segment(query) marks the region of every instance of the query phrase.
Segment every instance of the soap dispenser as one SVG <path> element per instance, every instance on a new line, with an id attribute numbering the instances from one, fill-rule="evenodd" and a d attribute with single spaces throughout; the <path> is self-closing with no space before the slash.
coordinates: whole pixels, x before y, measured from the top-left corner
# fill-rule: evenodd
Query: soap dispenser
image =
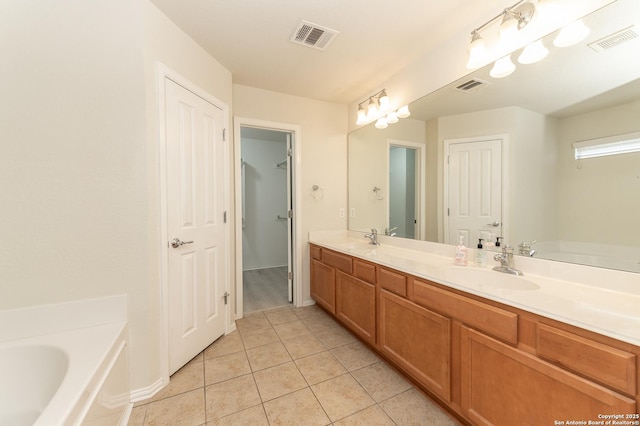
<path id="1" fill-rule="evenodd" d="M 484 239 L 479 239 L 478 246 L 477 244 L 477 249 L 475 252 L 475 262 L 477 266 L 486 266 L 486 253 L 484 249 L 483 251 L 483 243 Z"/>
<path id="2" fill-rule="evenodd" d="M 456 246 L 455 259 L 455 265 L 460 266 L 467 266 L 468 261 L 467 260 L 467 249 L 465 245 L 464 244 L 464 236 L 460 235 L 459 238 L 459 243 L 457 247 Z"/>

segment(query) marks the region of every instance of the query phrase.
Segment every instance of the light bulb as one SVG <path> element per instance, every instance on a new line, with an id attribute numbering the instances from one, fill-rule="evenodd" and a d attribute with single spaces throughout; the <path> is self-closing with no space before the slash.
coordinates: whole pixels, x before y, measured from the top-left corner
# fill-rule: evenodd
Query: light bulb
<path id="1" fill-rule="evenodd" d="M 371 97 L 368 106 L 367 119 L 370 121 L 376 118 L 378 114 L 379 110 L 378 111 L 378 106 L 375 101 Z"/>
<path id="2" fill-rule="evenodd" d="M 376 121 L 375 127 L 379 129 L 383 129 L 388 127 L 388 124 L 385 118 L 383 116 Z"/>
<path id="3" fill-rule="evenodd" d="M 500 27 L 500 37 L 499 41 L 501 45 L 503 45 L 505 50 L 510 51 L 516 43 L 518 34 L 518 20 L 513 17 L 509 12 L 505 12 L 503 20 Z"/>
<path id="4" fill-rule="evenodd" d="M 396 114 L 398 118 L 406 118 L 410 116 L 410 112 L 407 104 L 398 109 Z"/>
<path id="5" fill-rule="evenodd" d="M 542 40 L 538 40 L 526 46 L 523 50 L 521 54 L 518 58 L 518 61 L 523 64 L 531 64 L 537 62 L 541 60 L 547 56 L 549 52 L 547 48 L 543 44 Z"/>
<path id="6" fill-rule="evenodd" d="M 470 45 L 469 59 L 467 65 L 467 69 L 474 69 L 479 67 L 485 64 L 488 59 L 489 55 L 485 42 L 477 31 L 474 31 Z"/>
<path id="7" fill-rule="evenodd" d="M 394 124 L 398 122 L 399 120 L 396 112 L 392 111 L 387 115 L 386 120 L 389 124 Z"/>
<path id="8" fill-rule="evenodd" d="M 357 112 L 357 119 L 356 124 L 359 125 L 365 124 L 367 121 L 367 117 L 365 111 L 362 107 L 363 106 L 359 106 L 359 108 Z"/>
<path id="9" fill-rule="evenodd" d="M 490 72 L 490 76 L 494 78 L 502 78 L 507 76 L 514 72 L 516 67 L 511 60 L 511 56 L 508 55 L 496 61 L 493 67 Z"/>
<path id="10" fill-rule="evenodd" d="M 384 89 L 383 89 L 380 94 L 379 101 L 380 107 L 380 111 L 383 112 L 388 111 L 390 108 L 390 100 Z"/>
<path id="11" fill-rule="evenodd" d="M 590 32 L 590 30 L 584 23 L 581 19 L 562 28 L 557 36 L 553 42 L 556 47 L 567 47 L 576 44 L 586 38 Z"/>

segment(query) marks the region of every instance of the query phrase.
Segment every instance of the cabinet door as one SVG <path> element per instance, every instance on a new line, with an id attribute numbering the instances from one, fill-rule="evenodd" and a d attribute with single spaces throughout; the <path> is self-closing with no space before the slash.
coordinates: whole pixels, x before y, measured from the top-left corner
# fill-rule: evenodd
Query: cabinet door
<path id="1" fill-rule="evenodd" d="M 637 413 L 635 401 L 548 363 L 534 356 L 502 343 L 479 332 L 462 326 L 461 337 L 461 372 L 462 406 L 465 415 L 474 423 L 485 425 L 503 425 L 507 424 L 530 425 L 552 425 L 565 420 L 598 421 L 598 414 L 610 414 Z"/>
<path id="2" fill-rule="evenodd" d="M 310 290 L 312 298 L 320 305 L 333 314 L 335 314 L 335 281 L 336 273 L 335 269 L 320 262 L 314 259 L 311 259 L 311 265 Z"/>
<path id="3" fill-rule="evenodd" d="M 353 331 L 368 343 L 375 344 L 375 286 L 366 282 L 341 272 L 337 272 L 336 279 L 336 316 L 341 320 Z"/>
<path id="4" fill-rule="evenodd" d="M 380 351 L 422 384 L 445 401 L 450 402 L 450 375 L 451 345 L 450 320 L 415 304 L 383 289 L 380 292 L 379 306 L 379 345 Z"/>

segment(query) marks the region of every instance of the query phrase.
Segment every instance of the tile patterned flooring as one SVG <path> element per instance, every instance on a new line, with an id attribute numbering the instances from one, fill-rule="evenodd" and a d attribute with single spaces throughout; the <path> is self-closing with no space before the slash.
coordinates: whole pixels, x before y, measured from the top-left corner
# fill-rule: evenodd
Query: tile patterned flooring
<path id="1" fill-rule="evenodd" d="M 302 308 L 287 308 L 251 314 L 236 322 L 238 330 L 220 338 L 172 376 L 169 385 L 152 398 L 136 403 L 129 421 L 130 426 L 162 425 L 183 426 L 216 425 L 400 425 L 458 425 L 457 421 L 428 399 L 316 305 Z"/>

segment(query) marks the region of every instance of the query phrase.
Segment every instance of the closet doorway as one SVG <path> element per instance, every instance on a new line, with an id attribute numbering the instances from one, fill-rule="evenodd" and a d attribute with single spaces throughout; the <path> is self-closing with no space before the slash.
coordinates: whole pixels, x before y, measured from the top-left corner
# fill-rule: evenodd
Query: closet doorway
<path id="1" fill-rule="evenodd" d="M 267 310 L 291 305 L 294 300 L 293 264 L 294 232 L 293 220 L 294 216 L 293 198 L 293 140 L 295 135 L 292 131 L 240 125 L 240 161 L 241 233 L 242 283 L 238 298 L 242 297 L 240 316 L 245 313 Z"/>

